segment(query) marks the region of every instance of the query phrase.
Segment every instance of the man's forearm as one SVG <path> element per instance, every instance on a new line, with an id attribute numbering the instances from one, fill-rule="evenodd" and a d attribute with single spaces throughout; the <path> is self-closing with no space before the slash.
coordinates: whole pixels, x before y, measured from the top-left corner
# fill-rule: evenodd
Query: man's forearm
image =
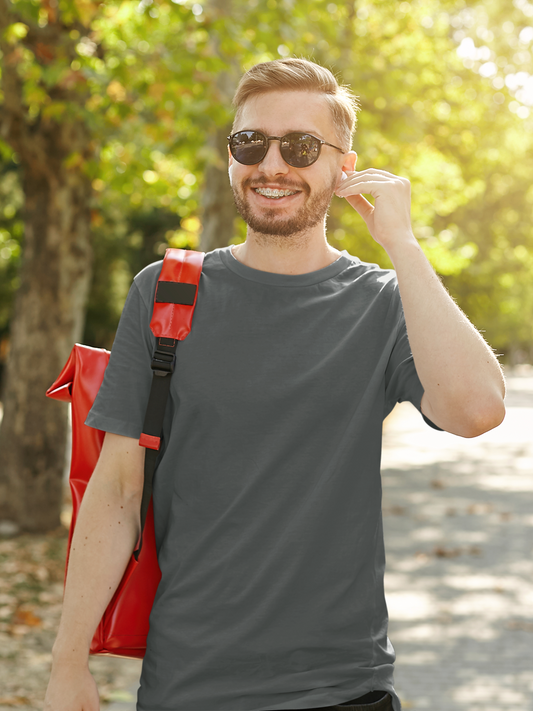
<path id="1" fill-rule="evenodd" d="M 413 235 L 390 246 L 388 252 L 396 270 L 406 321 L 408 335 L 417 371 L 425 391 L 422 403 L 423 413 L 440 427 L 452 433 L 468 437 L 478 435 L 500 424 L 505 414 L 503 399 L 505 392 L 504 378 L 499 363 L 483 338 L 449 296 Z"/>
<path id="2" fill-rule="evenodd" d="M 106 479 L 105 472 L 93 476 L 88 485 L 79 513 L 71 546 L 61 622 L 53 651 L 54 660 L 87 661 L 91 641 L 96 628 L 121 579 L 138 538 L 140 524 L 139 519 L 140 499 L 137 492 L 125 492 L 115 481 Z"/>

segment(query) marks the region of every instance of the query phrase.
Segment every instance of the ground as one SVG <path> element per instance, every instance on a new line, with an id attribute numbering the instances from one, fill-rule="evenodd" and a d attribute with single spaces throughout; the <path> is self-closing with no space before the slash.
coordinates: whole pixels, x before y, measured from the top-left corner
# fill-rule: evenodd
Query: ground
<path id="1" fill-rule="evenodd" d="M 67 539 L 67 528 L 62 528 L 47 536 L 20 536 L 12 539 L 0 541 L 0 711 L 16 709 L 23 711 L 42 709 L 44 695 L 50 670 L 51 648 L 57 631 L 61 610 L 65 554 Z M 132 696 L 128 690 L 138 676 L 139 663 L 134 661 L 101 657 L 91 659 L 90 665 L 98 684 L 104 709 L 108 701 L 131 700 Z"/>
<path id="2" fill-rule="evenodd" d="M 410 405 L 399 406 L 386 426 L 383 458 L 384 522 L 387 553 L 386 591 L 390 617 L 389 635 L 397 652 L 396 686 L 406 711 L 533 711 L 533 513 L 530 502 L 533 489 L 533 369 L 524 368 L 508 376 L 507 418 L 499 428 L 471 441 L 429 429 Z M 0 711 L 41 709 L 50 667 L 50 652 L 59 621 L 67 534 L 66 527 L 46 536 L 22 536 L 0 540 Z M 108 711 L 133 711 L 140 662 L 97 656 L 89 662 L 101 692 L 102 708 Z M 67 499 L 63 519 L 69 520 Z"/>
<path id="3" fill-rule="evenodd" d="M 519 370 L 508 378 L 507 414 L 503 425 L 476 439 L 464 439 L 431 430 L 421 422 L 419 415 L 409 404 L 400 406 L 386 433 L 382 468 L 384 487 L 384 521 L 387 555 L 386 592 L 390 618 L 389 635 L 397 654 L 395 684 L 406 711 L 533 711 L 533 467 L 533 368 Z"/>

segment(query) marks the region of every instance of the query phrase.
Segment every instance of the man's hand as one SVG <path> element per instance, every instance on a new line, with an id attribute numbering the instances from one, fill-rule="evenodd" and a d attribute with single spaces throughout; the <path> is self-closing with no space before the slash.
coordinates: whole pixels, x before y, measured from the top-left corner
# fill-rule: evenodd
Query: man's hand
<path id="1" fill-rule="evenodd" d="M 411 223 L 410 212 L 411 194 L 410 183 L 407 179 L 396 176 L 386 171 L 371 168 L 363 171 L 348 171 L 346 179 L 342 181 L 335 192 L 338 197 L 345 198 L 361 216 L 367 225 L 374 240 L 387 250 L 398 244 L 399 240 L 414 239 Z M 375 200 L 374 206 L 364 198 L 363 194 L 371 195 Z"/>
<path id="2" fill-rule="evenodd" d="M 44 711 L 99 711 L 99 696 L 96 684 L 86 664 L 80 666 L 75 664 L 64 663 L 53 666 L 49 683 L 44 702 Z"/>

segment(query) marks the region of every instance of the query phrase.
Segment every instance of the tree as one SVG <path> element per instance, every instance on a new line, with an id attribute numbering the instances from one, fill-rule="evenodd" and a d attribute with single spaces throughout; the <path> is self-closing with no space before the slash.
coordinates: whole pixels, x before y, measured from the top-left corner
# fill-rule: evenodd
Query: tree
<path id="1" fill-rule="evenodd" d="M 83 326 L 83 311 L 89 288 L 91 256 L 90 241 L 90 215 L 91 181 L 80 168 L 80 162 L 92 159 L 94 151 L 89 133 L 77 110 L 84 99 L 84 82 L 68 67 L 76 55 L 73 42 L 68 33 L 72 26 L 84 27 L 76 17 L 67 28 L 60 22 L 56 10 L 50 5 L 46 8 L 21 7 L 22 14 L 16 16 L 7 0 L 0 0 L 0 47 L 3 57 L 2 81 L 3 95 L 0 135 L 16 152 L 21 163 L 24 198 L 24 250 L 20 273 L 20 286 L 15 297 L 4 389 L 4 416 L 0 436 L 0 498 L 2 516 L 16 520 L 26 530 L 40 530 L 59 525 L 57 501 L 61 498 L 61 472 L 64 460 L 63 443 L 66 437 L 67 415 L 39 397 L 44 384 L 52 382 L 64 362 L 73 342 L 81 337 Z M 42 84 L 48 84 L 49 103 L 45 105 Z"/>
<path id="2" fill-rule="evenodd" d="M 114 134 L 134 135 L 130 151 L 115 145 L 123 167 L 119 172 L 122 192 L 137 209 L 158 201 L 164 208 L 173 202 L 168 196 L 170 182 L 176 183 L 176 168 L 186 183 L 177 191 L 183 199 L 189 192 L 191 174 L 180 160 L 165 157 L 173 141 L 191 150 L 186 134 L 199 134 L 193 118 L 202 115 L 202 100 L 194 101 L 198 81 L 190 90 L 190 78 L 198 74 L 195 63 L 210 38 L 197 26 L 195 10 L 162 2 L 150 9 L 151 1 L 102 4 L 83 0 L 19 0 L 0 0 L 0 27 L 2 60 L 2 107 L 0 137 L 14 151 L 21 168 L 24 203 L 24 236 L 19 288 L 15 297 L 3 391 L 4 414 L 0 436 L 0 517 L 14 519 L 22 529 L 33 531 L 45 530 L 58 526 L 67 413 L 43 398 L 46 389 L 56 377 L 73 343 L 81 338 L 87 296 L 91 279 L 91 220 L 98 225 L 99 213 L 92 200 L 114 179 L 109 175 Z M 178 229 L 198 203 L 192 200 L 178 207 L 173 226 Z M 178 120 L 170 118 L 176 105 Z M 168 170 L 168 180 L 159 178 Z"/>

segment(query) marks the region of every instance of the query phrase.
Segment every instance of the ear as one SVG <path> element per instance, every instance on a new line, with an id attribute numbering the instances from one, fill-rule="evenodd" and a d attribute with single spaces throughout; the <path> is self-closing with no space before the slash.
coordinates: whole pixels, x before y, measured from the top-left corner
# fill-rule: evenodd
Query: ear
<path id="1" fill-rule="evenodd" d="M 342 167 L 343 172 L 355 171 L 356 164 L 357 160 L 357 153 L 354 151 L 348 151 L 344 156 L 344 161 Z"/>
<path id="2" fill-rule="evenodd" d="M 232 183 L 232 169 L 234 160 L 232 156 L 228 145 L 228 153 L 229 157 L 228 162 L 228 174 L 230 185 L 231 187 Z"/>

